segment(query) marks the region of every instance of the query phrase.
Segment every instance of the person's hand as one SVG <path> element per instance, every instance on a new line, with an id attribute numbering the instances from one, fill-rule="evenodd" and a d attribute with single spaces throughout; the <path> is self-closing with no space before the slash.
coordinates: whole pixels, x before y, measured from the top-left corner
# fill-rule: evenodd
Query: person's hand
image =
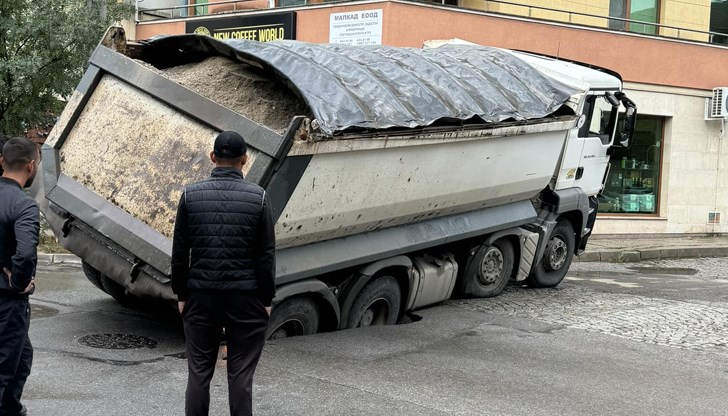
<path id="1" fill-rule="evenodd" d="M 178 307 L 180 314 L 182 314 L 186 304 L 186 301 L 178 301 Z"/>
<path id="2" fill-rule="evenodd" d="M 31 280 L 27 287 L 20 293 L 22 294 L 26 294 L 33 290 L 34 286 L 35 286 L 34 281 L 35 283 L 35 276 L 32 276 Z M 11 271 L 4 267 L 3 270 L 8 280 L 8 283 L 11 288 L 13 287 L 12 282 L 12 273 Z"/>
<path id="3" fill-rule="evenodd" d="M 35 285 L 35 276 L 32 276 L 30 283 L 28 285 L 21 294 L 26 294 L 30 292 L 34 289 Z"/>
<path id="4" fill-rule="evenodd" d="M 269 307 L 265 307 L 265 309 L 269 317 L 271 314 L 272 308 L 270 305 Z"/>
<path id="5" fill-rule="evenodd" d="M 3 266 L 3 271 L 6 277 L 11 288 L 13 287 L 12 284 L 11 277 L 12 279 L 12 272 L 6 268 L 4 267 Z"/>

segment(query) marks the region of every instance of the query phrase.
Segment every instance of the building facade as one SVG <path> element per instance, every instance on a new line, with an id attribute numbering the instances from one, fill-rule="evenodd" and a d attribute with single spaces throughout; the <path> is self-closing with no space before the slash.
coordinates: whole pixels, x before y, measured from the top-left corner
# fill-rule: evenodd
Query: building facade
<path id="1" fill-rule="evenodd" d="M 180 2 L 171 9 L 140 12 L 131 37 L 139 40 L 162 34 L 202 33 L 221 38 L 244 38 L 264 41 L 285 38 L 319 43 L 334 42 L 420 47 L 428 40 L 456 38 L 479 44 L 528 51 L 596 65 L 617 71 L 622 75 L 627 95 L 637 103 L 639 113 L 634 144 L 630 150 L 614 154 L 603 194 L 595 234 L 637 235 L 648 234 L 728 234 L 728 137 L 723 137 L 723 120 L 708 117 L 714 88 L 728 87 L 728 48 L 725 36 L 715 30 L 726 31 L 728 24 L 717 17 L 728 16 L 728 2 L 704 0 L 595 0 L 587 6 L 582 2 L 566 0 L 514 0 L 507 2 L 479 0 L 442 0 L 448 4 L 415 2 L 404 0 L 372 0 L 332 3 L 260 0 L 237 2 L 223 0 L 218 2 Z M 357 22 L 341 22 L 337 16 L 357 15 Z"/>

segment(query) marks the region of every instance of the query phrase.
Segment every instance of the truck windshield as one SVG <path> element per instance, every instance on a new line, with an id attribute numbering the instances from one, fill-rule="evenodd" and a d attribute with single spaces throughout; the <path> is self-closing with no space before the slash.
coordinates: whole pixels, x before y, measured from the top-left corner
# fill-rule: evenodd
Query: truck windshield
<path id="1" fill-rule="evenodd" d="M 611 141 L 611 137 L 613 133 L 617 116 L 618 109 L 613 107 L 603 95 L 593 95 L 588 97 L 587 101 L 584 108 L 584 114 L 586 118 L 584 125 L 579 129 L 579 137 L 599 137 L 603 145 L 608 145 Z"/>

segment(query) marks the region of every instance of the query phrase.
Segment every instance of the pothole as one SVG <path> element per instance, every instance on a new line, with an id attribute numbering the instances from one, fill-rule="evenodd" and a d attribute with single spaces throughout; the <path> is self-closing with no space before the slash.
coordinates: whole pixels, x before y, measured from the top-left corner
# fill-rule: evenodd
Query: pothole
<path id="1" fill-rule="evenodd" d="M 78 342 L 82 345 L 93 348 L 122 350 L 123 349 L 134 349 L 145 348 L 152 349 L 157 346 L 157 340 L 147 337 L 138 335 L 118 333 L 102 333 L 98 334 L 89 334 L 78 339 Z"/>
<path id="2" fill-rule="evenodd" d="M 53 316 L 59 313 L 58 309 L 53 308 L 34 304 L 31 304 L 31 319 L 42 318 Z"/>

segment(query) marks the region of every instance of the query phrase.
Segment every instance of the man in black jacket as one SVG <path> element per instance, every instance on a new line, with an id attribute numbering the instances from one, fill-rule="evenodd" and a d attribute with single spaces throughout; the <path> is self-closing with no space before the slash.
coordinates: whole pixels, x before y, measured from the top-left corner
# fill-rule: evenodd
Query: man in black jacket
<path id="1" fill-rule="evenodd" d="M 275 256 L 275 241 L 271 207 L 265 189 L 244 180 L 242 168 L 247 161 L 245 140 L 236 132 L 222 132 L 216 138 L 210 157 L 215 166 L 210 178 L 189 186 L 184 190 L 179 203 L 174 230 L 172 260 L 172 288 L 177 295 L 184 326 L 189 371 L 185 406 L 187 415 L 208 415 L 210 401 L 209 386 L 213 375 L 223 327 L 225 330 L 228 352 L 227 361 L 230 415 L 252 415 L 252 378 L 263 348 L 272 300 L 274 296 Z"/>
<path id="2" fill-rule="evenodd" d="M 30 316 L 30 306 L 27 297 L 34 291 L 34 278 L 37 259 L 37 249 L 39 234 L 39 213 L 38 204 L 21 188 L 30 186 L 37 173 L 40 158 L 38 146 L 23 137 L 8 140 L 2 150 L 2 163 L 4 171 L 0 180 L 0 416 L 25 415 L 26 411 L 20 401 L 24 385 L 31 370 L 33 351 L 28 335 Z"/>

